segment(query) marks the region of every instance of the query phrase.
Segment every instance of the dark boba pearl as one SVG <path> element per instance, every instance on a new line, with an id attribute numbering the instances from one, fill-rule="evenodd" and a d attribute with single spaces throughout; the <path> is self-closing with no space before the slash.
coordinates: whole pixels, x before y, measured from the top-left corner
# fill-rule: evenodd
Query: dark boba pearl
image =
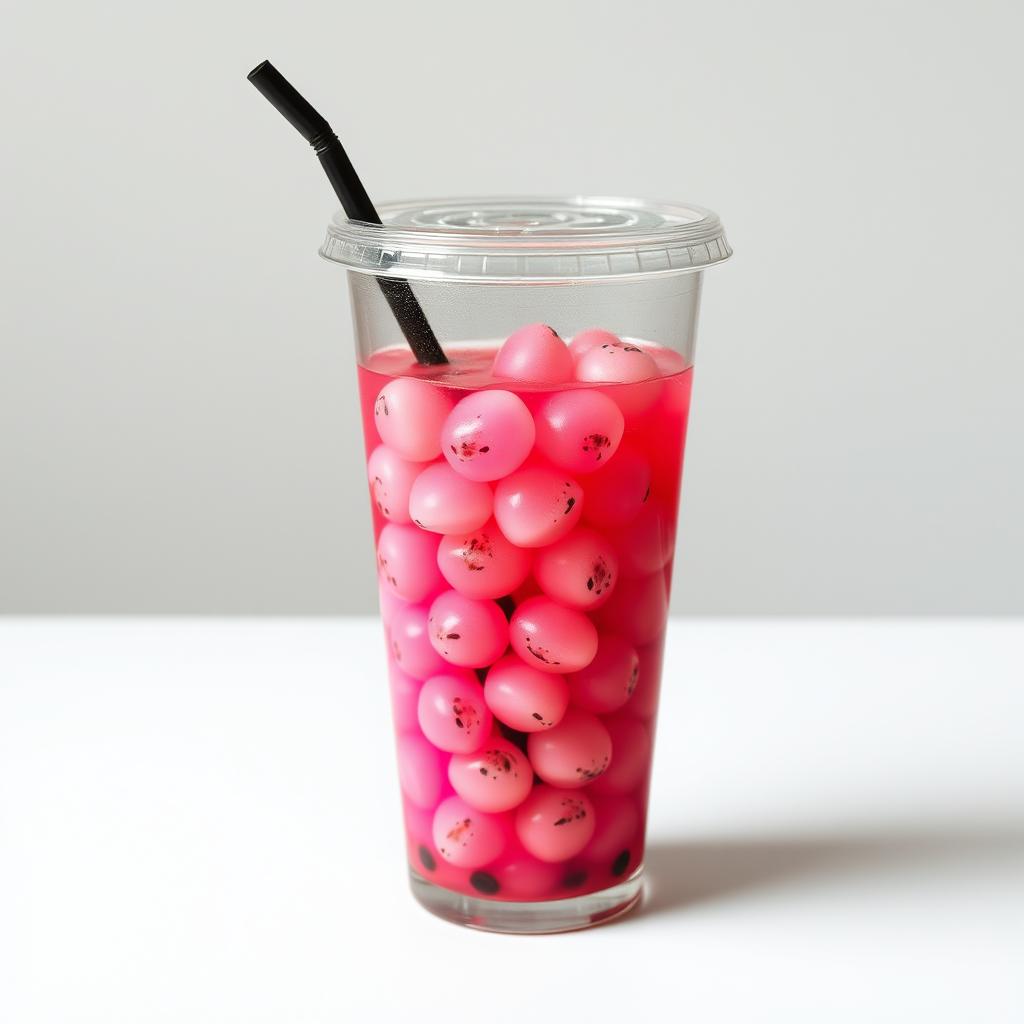
<path id="1" fill-rule="evenodd" d="M 611 871 L 612 875 L 617 876 L 621 876 L 625 871 L 629 864 L 631 855 L 629 850 L 625 849 L 616 857 L 612 864 Z"/>
<path id="2" fill-rule="evenodd" d="M 569 871 L 564 877 L 562 883 L 562 887 L 566 889 L 574 889 L 584 884 L 587 879 L 587 873 L 585 869 L 577 868 Z"/>
<path id="3" fill-rule="evenodd" d="M 472 886 L 477 890 L 482 893 L 490 895 L 497 893 L 500 888 L 498 881 L 493 875 L 485 871 L 478 870 L 472 873 L 469 880 Z"/>
<path id="4" fill-rule="evenodd" d="M 432 871 L 436 870 L 436 860 L 428 848 L 423 845 L 419 845 L 418 852 L 420 861 L 427 870 Z"/>

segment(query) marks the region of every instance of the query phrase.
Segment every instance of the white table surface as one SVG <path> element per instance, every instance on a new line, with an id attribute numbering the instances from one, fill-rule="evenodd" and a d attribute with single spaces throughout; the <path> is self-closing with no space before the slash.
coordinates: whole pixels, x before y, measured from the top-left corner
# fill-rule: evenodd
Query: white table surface
<path id="1" fill-rule="evenodd" d="M 470 932 L 433 918 L 413 904 L 406 885 L 378 625 L 368 620 L 96 620 L 18 621 L 0 623 L 0 1022 L 118 1022 L 551 1021 L 1010 1022 L 1024 1017 L 1024 622 L 690 622 L 673 625 L 661 715 L 650 840 L 648 901 L 642 910 L 614 925 L 569 935 L 528 938 Z"/>

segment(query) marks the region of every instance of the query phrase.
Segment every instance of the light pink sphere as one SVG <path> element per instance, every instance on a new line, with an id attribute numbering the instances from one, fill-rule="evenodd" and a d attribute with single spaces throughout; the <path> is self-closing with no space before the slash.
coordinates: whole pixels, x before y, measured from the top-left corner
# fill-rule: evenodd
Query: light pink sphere
<path id="1" fill-rule="evenodd" d="M 445 660 L 432 646 L 428 626 L 428 608 L 421 604 L 405 606 L 394 615 L 390 627 L 389 634 L 392 657 L 403 670 L 419 681 L 445 671 L 448 666 Z"/>
<path id="2" fill-rule="evenodd" d="M 413 484 L 408 499 L 409 516 L 421 528 L 442 534 L 470 532 L 482 527 L 491 517 L 493 505 L 493 493 L 487 484 L 467 479 L 444 462 L 424 468 Z"/>
<path id="3" fill-rule="evenodd" d="M 508 727 L 524 732 L 535 732 L 553 727 L 563 718 L 569 701 L 569 691 L 564 677 L 539 671 L 526 664 L 514 653 L 499 660 L 487 673 L 484 689 L 485 698 L 493 714 Z"/>
<path id="4" fill-rule="evenodd" d="M 420 685 L 419 681 L 401 670 L 390 658 L 388 670 L 393 721 L 396 732 L 407 732 L 418 728 L 418 700 Z"/>
<path id="5" fill-rule="evenodd" d="M 536 774 L 547 783 L 567 789 L 583 787 L 593 782 L 607 770 L 613 759 L 612 737 L 599 718 L 589 712 L 570 707 L 558 725 L 547 731 L 531 734 L 528 739 L 528 756 Z"/>
<path id="6" fill-rule="evenodd" d="M 637 684 L 629 706 L 629 713 L 635 717 L 646 719 L 652 718 L 657 713 L 661 681 L 664 641 L 660 638 L 638 650 L 639 666 Z"/>
<path id="7" fill-rule="evenodd" d="M 622 575 L 635 577 L 644 576 L 662 569 L 673 556 L 675 543 L 675 525 L 664 506 L 659 502 L 649 498 L 633 521 L 618 533 L 616 540 L 620 567 Z"/>
<path id="8" fill-rule="evenodd" d="M 436 593 L 444 584 L 437 562 L 438 538 L 414 526 L 389 523 L 382 528 L 379 538 L 377 557 L 379 577 L 383 586 L 405 601 L 418 602 Z"/>
<path id="9" fill-rule="evenodd" d="M 444 780 L 444 770 L 441 753 L 416 732 L 398 736 L 397 750 L 399 781 L 403 793 L 409 801 L 421 808 L 433 807 L 440 797 Z"/>
<path id="10" fill-rule="evenodd" d="M 390 623 L 399 612 L 408 606 L 408 602 L 397 596 L 390 586 L 386 584 L 379 578 L 378 583 L 378 591 L 380 615 L 387 634 Z"/>
<path id="11" fill-rule="evenodd" d="M 659 376 L 658 366 L 648 353 L 638 346 L 625 341 L 603 343 L 590 347 L 576 362 L 576 379 L 583 382 L 600 383 L 630 383 L 654 379 Z"/>
<path id="12" fill-rule="evenodd" d="M 595 808 L 597 823 L 592 839 L 582 853 L 587 861 L 609 867 L 627 848 L 634 859 L 639 857 L 642 849 L 641 816 L 637 802 L 627 797 L 617 796 L 592 797 Z"/>
<path id="13" fill-rule="evenodd" d="M 583 488 L 568 475 L 544 466 L 531 466 L 510 475 L 496 485 L 494 501 L 494 515 L 503 534 L 516 546 L 532 548 L 550 544 L 567 534 L 579 521 L 583 504 Z"/>
<path id="14" fill-rule="evenodd" d="M 567 382 L 573 378 L 574 368 L 573 359 L 559 335 L 548 325 L 537 323 L 518 328 L 502 345 L 495 358 L 492 371 L 495 377 L 506 378 L 526 383 L 551 386 Z"/>
<path id="15" fill-rule="evenodd" d="M 583 613 L 563 606 L 546 596 L 538 596 L 527 600 L 516 608 L 509 623 L 509 636 L 512 647 L 521 658 L 533 667 L 543 672 L 562 673 L 579 671 L 590 663 L 597 651 L 598 637 L 596 627 Z"/>
<path id="16" fill-rule="evenodd" d="M 454 470 L 468 479 L 478 481 L 493 481 L 505 476 L 519 467 L 529 454 L 534 445 L 535 429 L 533 418 L 523 401 L 509 390 L 485 390 L 472 393 L 458 402 L 445 421 L 441 434 L 442 452 Z"/>
<path id="17" fill-rule="evenodd" d="M 545 862 L 555 863 L 567 860 L 579 853 L 588 843 L 595 831 L 596 819 L 593 803 L 580 791 L 561 789 L 545 785 L 534 786 L 530 795 L 518 809 L 515 818 L 516 833 L 523 847 L 532 855 Z"/>
<path id="18" fill-rule="evenodd" d="M 663 570 L 641 578 L 624 578 L 620 580 L 610 600 L 594 614 L 604 630 L 618 633 L 638 648 L 647 645 L 660 637 L 664 631 L 668 612 L 668 584 Z"/>
<path id="19" fill-rule="evenodd" d="M 614 547 L 608 538 L 587 527 L 578 526 L 568 536 L 538 551 L 533 568 L 534 577 L 547 595 L 572 608 L 588 610 L 598 607 L 608 600 L 617 581 L 619 560 Z"/>
<path id="20" fill-rule="evenodd" d="M 443 576 L 454 589 L 468 597 L 495 599 L 511 593 L 521 585 L 529 574 L 532 556 L 530 552 L 515 546 L 504 537 L 495 521 L 491 520 L 479 529 L 466 533 L 455 533 L 444 536 L 438 549 L 438 566 Z"/>
<path id="21" fill-rule="evenodd" d="M 539 900 L 547 898 L 555 898 L 563 869 L 554 864 L 544 862 L 517 848 L 511 854 L 507 851 L 500 861 L 493 866 L 493 872 L 500 883 L 502 895 L 520 900 Z"/>
<path id="22" fill-rule="evenodd" d="M 602 345 L 622 345 L 621 339 L 616 335 L 603 329 L 591 328 L 578 333 L 572 339 L 568 347 L 574 359 L 578 361 L 581 357 L 591 350 Z"/>
<path id="23" fill-rule="evenodd" d="M 504 848 L 507 836 L 507 827 L 501 819 L 475 809 L 458 796 L 452 796 L 442 802 L 435 813 L 432 832 L 434 844 L 444 859 L 456 866 L 466 868 L 477 868 L 485 866 L 497 858 Z"/>
<path id="24" fill-rule="evenodd" d="M 597 653 L 591 663 L 584 669 L 567 677 L 573 706 L 599 714 L 606 714 L 618 710 L 629 700 L 637 686 L 640 669 L 640 659 L 636 649 L 621 636 L 605 632 L 600 635 Z"/>
<path id="25" fill-rule="evenodd" d="M 419 725 L 427 739 L 437 748 L 452 753 L 471 753 L 481 747 L 489 738 L 493 719 L 485 700 L 482 688 L 471 673 L 454 671 L 428 679 L 420 690 L 417 709 Z"/>
<path id="26" fill-rule="evenodd" d="M 571 472 L 586 474 L 599 469 L 615 455 L 622 438 L 624 427 L 623 413 L 613 400 L 599 391 L 578 389 L 564 391 L 550 397 L 541 405 L 536 418 L 537 438 L 536 443 L 538 451 L 557 465 Z"/>
<path id="27" fill-rule="evenodd" d="M 396 378 L 382 388 L 374 404 L 374 421 L 381 440 L 403 458 L 413 462 L 424 462 L 436 458 L 441 452 L 441 430 L 453 404 L 439 387 L 426 381 L 407 378 Z"/>
<path id="28" fill-rule="evenodd" d="M 382 516 L 393 522 L 404 524 L 410 523 L 409 506 L 409 495 L 414 482 L 423 465 L 405 460 L 386 445 L 380 444 L 374 450 L 366 463 L 372 502 Z"/>
<path id="29" fill-rule="evenodd" d="M 431 605 L 428 617 L 430 640 L 435 650 L 450 664 L 474 668 L 487 666 L 499 658 L 508 647 L 508 623 L 500 607 L 494 601 L 469 598 L 453 590 L 448 590 L 438 596 Z"/>
<path id="30" fill-rule="evenodd" d="M 480 749 L 472 754 L 453 754 L 448 767 L 448 778 L 456 793 L 477 810 L 495 813 L 506 811 L 518 806 L 529 795 L 533 782 L 533 772 L 525 753 L 504 738 L 492 738 Z"/>
<path id="31" fill-rule="evenodd" d="M 603 718 L 604 725 L 611 737 L 614 753 L 611 764 L 601 777 L 593 782 L 592 792 L 596 795 L 624 795 L 636 792 L 645 779 L 651 763 L 652 745 L 651 734 L 643 722 L 623 713 Z"/>
<path id="32" fill-rule="evenodd" d="M 649 496 L 651 485 L 651 469 L 649 461 L 630 447 L 622 446 L 615 459 L 587 479 L 584 519 L 595 526 L 616 528 L 628 525 L 640 512 Z"/>
<path id="33" fill-rule="evenodd" d="M 687 369 L 687 362 L 683 355 L 672 349 L 658 346 L 649 348 L 647 351 L 658 367 L 659 372 L 662 377 L 670 377 L 683 372 Z"/>

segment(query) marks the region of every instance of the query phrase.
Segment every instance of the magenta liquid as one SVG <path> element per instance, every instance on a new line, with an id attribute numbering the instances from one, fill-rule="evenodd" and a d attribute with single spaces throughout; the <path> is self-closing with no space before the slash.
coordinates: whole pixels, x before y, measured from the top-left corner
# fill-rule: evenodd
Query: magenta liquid
<path id="1" fill-rule="evenodd" d="M 516 901 L 556 900 L 605 889 L 626 879 L 642 864 L 648 791 L 692 373 L 675 353 L 639 341 L 605 341 L 595 333 L 592 346 L 579 337 L 567 350 L 549 343 L 504 349 L 492 374 L 498 344 L 449 350 L 449 367 L 419 368 L 406 350 L 385 350 L 358 371 L 409 861 L 413 871 L 440 887 L 477 897 Z"/>

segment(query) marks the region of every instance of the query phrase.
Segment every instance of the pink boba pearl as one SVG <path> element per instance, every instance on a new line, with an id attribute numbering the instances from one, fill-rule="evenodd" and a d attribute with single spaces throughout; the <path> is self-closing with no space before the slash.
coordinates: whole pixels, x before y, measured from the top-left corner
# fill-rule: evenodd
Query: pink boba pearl
<path id="1" fill-rule="evenodd" d="M 547 546 L 565 535 L 577 524 L 582 511 L 583 491 L 579 484 L 567 475 L 545 466 L 532 466 L 514 473 L 498 483 L 495 492 L 494 515 L 504 535 L 515 545 L 529 548 Z"/>
<path id="2" fill-rule="evenodd" d="M 390 521 L 403 524 L 410 523 L 409 506 L 409 496 L 413 483 L 422 468 L 421 464 L 404 460 L 388 446 L 381 444 L 371 454 L 367 463 L 367 471 L 373 504 L 380 514 Z"/>
<path id="3" fill-rule="evenodd" d="M 447 464 L 441 463 L 424 468 L 413 484 L 409 495 L 408 506 L 410 518 L 421 528 L 441 534 L 471 532 L 481 527 L 491 518 L 493 499 L 491 488 L 487 484 L 467 479 L 456 472 Z"/>
<path id="4" fill-rule="evenodd" d="M 393 721 L 396 732 L 400 733 L 415 730 L 418 726 L 418 701 L 420 682 L 401 670 L 393 661 L 389 661 L 388 669 Z"/>
<path id="5" fill-rule="evenodd" d="M 591 713 L 570 707 L 558 725 L 550 730 L 531 734 L 528 739 L 528 756 L 536 774 L 547 783 L 567 789 L 583 787 L 593 782 L 606 771 L 612 762 L 613 748 L 612 738 L 600 719 Z"/>
<path id="6" fill-rule="evenodd" d="M 518 329 L 503 343 L 494 360 L 492 372 L 495 377 L 507 378 L 526 383 L 551 386 L 566 382 L 573 378 L 574 367 L 573 360 L 565 344 L 556 332 L 548 325 L 536 323 Z"/>
<path id="7" fill-rule="evenodd" d="M 594 624 L 581 612 L 564 607 L 546 596 L 538 596 L 527 600 L 516 608 L 509 623 L 509 637 L 513 648 L 526 663 L 543 672 L 558 673 L 576 672 L 587 666 L 597 652 L 598 635 Z"/>
<path id="8" fill-rule="evenodd" d="M 438 538 L 413 526 L 388 523 L 382 528 L 378 542 L 378 570 L 382 585 L 405 601 L 418 602 L 438 591 L 444 584 L 436 559 Z"/>
<path id="9" fill-rule="evenodd" d="M 623 575 L 635 577 L 644 576 L 662 569 L 673 557 L 675 542 L 674 525 L 664 507 L 658 502 L 649 500 L 630 524 L 618 534 L 617 541 L 620 568 Z"/>
<path id="10" fill-rule="evenodd" d="M 396 378 L 382 388 L 374 404 L 374 421 L 380 438 L 402 458 L 414 462 L 424 462 L 436 458 L 441 452 L 440 436 L 443 425 L 452 408 L 451 400 L 437 387 L 425 381 L 408 378 Z"/>
<path id="11" fill-rule="evenodd" d="M 583 516 L 586 521 L 594 525 L 604 527 L 621 527 L 630 523 L 640 512 L 649 496 L 651 484 L 651 468 L 648 460 L 631 448 L 623 446 L 612 461 L 587 479 L 586 500 Z"/>
<path id="12" fill-rule="evenodd" d="M 588 610 L 598 607 L 607 601 L 618 578 L 618 557 L 612 544 L 607 538 L 593 530 L 580 526 L 566 537 L 539 551 L 535 560 L 533 572 L 536 580 L 547 595 L 572 608 Z"/>
<path id="13" fill-rule="evenodd" d="M 499 530 L 496 521 L 492 520 L 473 532 L 444 535 L 438 549 L 438 566 L 443 576 L 454 589 L 468 597 L 494 599 L 510 594 L 522 584 L 528 575 L 531 567 L 531 554 L 510 543 Z"/>
<path id="14" fill-rule="evenodd" d="M 593 797 L 597 822 L 593 837 L 583 852 L 583 857 L 588 861 L 610 867 L 626 849 L 631 855 L 630 860 L 638 857 L 642 848 L 641 815 L 635 800 L 619 796 Z"/>
<path id="15" fill-rule="evenodd" d="M 556 865 L 542 861 L 518 849 L 511 854 L 507 853 L 493 869 L 501 887 L 501 893 L 507 897 L 523 900 L 535 900 L 554 897 L 561 880 L 563 870 Z"/>
<path id="16" fill-rule="evenodd" d="M 582 331 L 573 337 L 568 347 L 574 359 L 578 361 L 582 356 L 593 349 L 605 344 L 614 345 L 621 345 L 621 339 L 616 335 L 608 331 L 594 328 Z"/>
<path id="17" fill-rule="evenodd" d="M 665 627 L 668 611 L 668 584 L 663 570 L 641 578 L 624 578 L 620 580 L 610 600 L 597 611 L 596 615 L 603 629 L 620 634 L 637 648 L 648 644 L 660 637 Z"/>
<path id="18" fill-rule="evenodd" d="M 638 684 L 640 669 L 640 659 L 637 650 L 623 638 L 613 633 L 602 633 L 599 638 L 598 650 L 592 662 L 584 669 L 567 677 L 573 705 L 598 714 L 606 714 L 618 710 L 629 700 Z"/>
<path id="19" fill-rule="evenodd" d="M 593 383 L 622 384 L 656 379 L 659 375 L 657 364 L 645 350 L 627 341 L 617 340 L 591 346 L 576 362 L 576 379 L 583 382 Z"/>
<path id="20" fill-rule="evenodd" d="M 642 719 L 650 719 L 657 713 L 661 679 L 664 641 L 660 638 L 654 642 L 638 649 L 639 670 L 636 688 L 629 706 L 629 714 Z"/>
<path id="21" fill-rule="evenodd" d="M 378 585 L 379 606 L 381 619 L 387 632 L 390 623 L 399 612 L 408 606 L 407 602 L 397 596 L 391 588 L 380 579 Z"/>
<path id="22" fill-rule="evenodd" d="M 517 806 L 525 800 L 533 785 L 533 771 L 525 754 L 517 747 L 505 739 L 491 738 L 480 750 L 473 753 L 453 755 L 448 765 L 448 778 L 456 793 L 475 809 L 493 813 L 504 812 Z"/>
<path id="23" fill-rule="evenodd" d="M 406 798 L 418 807 L 426 808 L 433 807 L 440 797 L 444 780 L 442 758 L 441 753 L 417 733 L 399 735 L 397 742 L 398 771 L 401 789 Z"/>
<path id="24" fill-rule="evenodd" d="M 589 842 L 595 830 L 596 818 L 592 802 L 581 792 L 540 785 L 535 787 L 528 798 L 517 810 L 515 820 L 516 833 L 524 848 L 536 858 L 549 863 L 565 861 L 579 853 Z"/>
<path id="25" fill-rule="evenodd" d="M 444 672 L 448 666 L 446 662 L 431 644 L 428 625 L 428 609 L 423 605 L 405 605 L 393 618 L 389 633 L 392 657 L 403 670 L 419 680 Z"/>
<path id="26" fill-rule="evenodd" d="M 529 410 L 520 398 L 511 392 L 503 390 L 486 390 L 473 393 L 459 401 L 445 421 L 441 433 L 442 452 L 453 469 L 462 476 L 475 481 L 493 481 L 505 476 L 519 467 L 531 451 L 535 438 L 535 425 Z"/>
<path id="27" fill-rule="evenodd" d="M 508 623 L 499 606 L 492 601 L 469 598 L 453 590 L 448 590 L 438 596 L 431 605 L 428 617 L 431 644 L 444 659 L 454 665 L 477 668 L 491 664 L 503 654 L 508 645 Z"/>
<path id="28" fill-rule="evenodd" d="M 471 753 L 481 747 L 490 735 L 493 718 L 484 698 L 483 690 L 471 673 L 455 671 L 432 677 L 423 684 L 418 699 L 418 722 L 426 738 L 437 748 L 452 753 Z"/>
<path id="29" fill-rule="evenodd" d="M 459 867 L 468 868 L 478 868 L 487 865 L 500 855 L 506 843 L 507 830 L 501 819 L 474 809 L 459 796 L 452 796 L 442 802 L 435 813 L 432 833 L 435 846 L 445 860 Z"/>
<path id="30" fill-rule="evenodd" d="M 658 346 L 650 348 L 648 352 L 658 367 L 659 372 L 662 377 L 669 377 L 684 372 L 687 368 L 687 362 L 683 355 L 675 350 Z"/>
<path id="31" fill-rule="evenodd" d="M 499 720 L 511 728 L 527 733 L 550 729 L 561 721 L 569 702 L 569 690 L 563 676 L 541 672 L 526 664 L 516 655 L 512 654 L 501 659 L 488 671 L 484 688 L 485 698 L 490 709 Z"/>
<path id="32" fill-rule="evenodd" d="M 611 737 L 614 754 L 611 764 L 606 772 L 594 782 L 592 791 L 596 795 L 622 795 L 632 793 L 641 785 L 650 767 L 652 748 L 651 734 L 642 722 L 623 713 L 603 719 L 604 724 Z"/>
<path id="33" fill-rule="evenodd" d="M 584 474 L 599 469 L 615 455 L 623 435 L 624 417 L 618 405 L 606 395 L 594 390 L 569 390 L 550 396 L 540 408 L 536 420 L 538 450 L 555 464 L 569 471 Z"/>

